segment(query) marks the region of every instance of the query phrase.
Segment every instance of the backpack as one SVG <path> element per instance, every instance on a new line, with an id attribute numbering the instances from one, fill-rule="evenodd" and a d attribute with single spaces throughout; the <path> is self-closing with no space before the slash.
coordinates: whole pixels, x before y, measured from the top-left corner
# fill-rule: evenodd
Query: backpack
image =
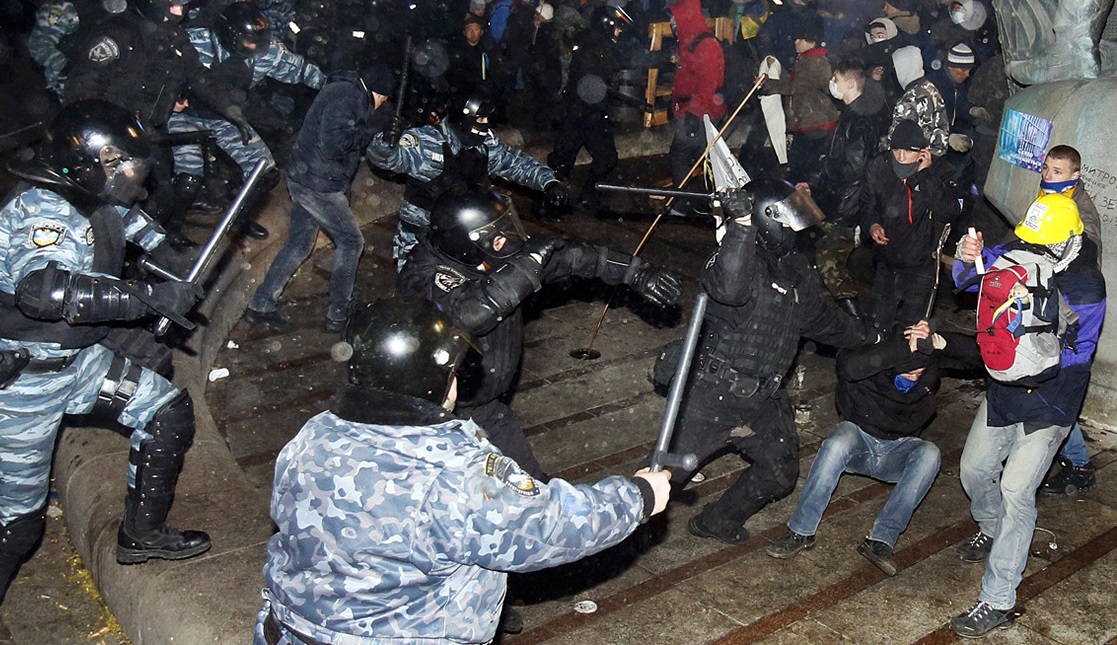
<path id="1" fill-rule="evenodd" d="M 1049 257 L 1026 250 L 1014 250 L 1001 256 L 981 278 L 977 309 L 977 343 L 989 376 L 1000 382 L 1030 387 L 1054 377 L 1058 373 L 1063 346 L 1073 346 L 1078 326 L 1078 317 L 1053 283 L 1054 261 Z"/>

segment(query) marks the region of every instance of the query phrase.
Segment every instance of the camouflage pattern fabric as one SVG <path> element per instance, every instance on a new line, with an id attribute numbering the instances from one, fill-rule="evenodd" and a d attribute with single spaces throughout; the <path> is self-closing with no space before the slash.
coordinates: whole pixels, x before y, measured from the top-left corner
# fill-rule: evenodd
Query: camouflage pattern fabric
<path id="1" fill-rule="evenodd" d="M 47 88 L 62 98 L 65 79 L 64 71 L 68 63 L 66 56 L 57 48 L 60 42 L 77 31 L 79 24 L 79 15 L 74 5 L 68 0 L 46 2 L 36 12 L 35 23 L 27 42 L 28 49 L 32 59 L 43 68 Z"/>
<path id="2" fill-rule="evenodd" d="M 278 456 L 270 511 L 279 529 L 267 545 L 265 604 L 256 624 L 255 644 L 264 644 L 262 624 L 269 610 L 277 617 L 288 643 L 302 643 L 290 629 L 322 642 L 370 645 L 485 643 L 494 637 L 506 587 L 506 572 L 535 570 L 577 560 L 620 542 L 639 525 L 643 502 L 638 487 L 625 477 L 611 476 L 594 485 L 573 485 L 559 479 L 540 485 L 489 443 L 473 421 L 454 420 L 430 426 L 369 425 L 347 421 L 327 411 L 312 418 Z"/>
<path id="3" fill-rule="evenodd" d="M 893 109 L 892 121 L 882 149 L 887 150 L 892 133 L 899 122 L 905 119 L 913 120 L 920 126 L 928 142 L 931 154 L 935 157 L 941 157 L 946 153 L 950 130 L 947 118 L 945 102 L 938 90 L 928 78 L 921 78 L 908 87 Z"/>
<path id="4" fill-rule="evenodd" d="M 443 143 L 448 142 L 453 153 L 458 154 L 462 148 L 459 138 L 447 122 L 443 121 L 440 125 L 411 128 L 404 132 L 397 146 L 389 146 L 383 133 L 376 135 L 366 151 L 369 160 L 377 166 L 427 182 L 441 175 L 443 168 Z M 483 144 L 488 156 L 488 173 L 536 190 L 542 190 L 547 183 L 556 179 L 554 171 L 520 150 L 504 145 L 492 131 Z M 430 211 L 404 200 L 399 207 L 400 222 L 393 240 L 393 256 L 401 267 L 410 251 L 418 241 L 414 230 L 424 231 L 429 224 Z"/>
<path id="5" fill-rule="evenodd" d="M 48 492 L 51 457 L 63 414 L 85 414 L 92 409 L 114 355 L 100 344 L 82 349 L 65 349 L 54 343 L 17 341 L 0 337 L 0 350 L 27 349 L 35 360 L 75 356 L 74 362 L 59 372 L 25 373 L 0 393 L 0 524 L 43 507 Z M 29 273 L 46 267 L 49 262 L 57 262 L 63 270 L 89 273 L 93 262 L 93 238 L 90 223 L 57 194 L 40 188 L 32 188 L 20 194 L 0 210 L 0 290 L 13 295 L 17 284 Z M 137 388 L 117 420 L 133 430 L 130 443 L 135 450 L 152 436 L 143 430 L 157 410 L 179 393 L 171 383 L 151 370 L 143 369 Z M 137 235 L 151 248 L 162 240 L 162 233 L 145 225 L 144 219 L 134 215 L 126 220 L 125 234 L 134 241 Z M 135 466 L 129 465 L 128 486 L 135 484 Z"/>
<path id="6" fill-rule="evenodd" d="M 266 52 L 251 57 L 253 68 L 252 85 L 258 84 L 266 77 L 288 84 L 304 84 L 314 89 L 319 89 L 324 85 L 326 78 L 317 65 L 307 60 L 302 56 L 289 51 L 279 42 L 273 39 Z M 216 33 L 209 28 L 196 27 L 186 29 L 191 42 L 198 53 L 200 61 L 208 68 L 229 58 L 230 53 L 219 44 Z"/>
<path id="7" fill-rule="evenodd" d="M 818 225 L 824 234 L 816 241 L 816 266 L 826 287 L 835 299 L 850 298 L 857 296 L 859 291 L 849 272 L 847 265 L 849 256 L 855 247 L 855 229 L 825 222 Z"/>
<path id="8" fill-rule="evenodd" d="M 168 133 L 196 132 L 208 129 L 218 145 L 229 154 L 242 170 L 243 175 L 247 178 L 258 160 L 265 160 L 269 167 L 274 167 L 276 162 L 269 148 L 251 126 L 252 137 L 247 144 L 243 143 L 240 133 L 233 124 L 223 119 L 209 119 L 182 112 L 172 114 L 167 123 Z M 204 163 L 201 146 L 192 144 L 172 147 L 175 173 L 184 173 L 199 177 L 204 175 Z"/>

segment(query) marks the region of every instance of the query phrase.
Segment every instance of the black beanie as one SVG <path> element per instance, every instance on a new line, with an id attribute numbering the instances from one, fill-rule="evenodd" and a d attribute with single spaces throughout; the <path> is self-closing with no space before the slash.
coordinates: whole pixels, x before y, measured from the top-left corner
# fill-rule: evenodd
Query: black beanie
<path id="1" fill-rule="evenodd" d="M 366 68 L 360 71 L 359 75 L 365 86 L 368 91 L 390 97 L 394 94 L 396 87 L 396 78 L 392 71 L 388 67 L 378 64 Z"/>

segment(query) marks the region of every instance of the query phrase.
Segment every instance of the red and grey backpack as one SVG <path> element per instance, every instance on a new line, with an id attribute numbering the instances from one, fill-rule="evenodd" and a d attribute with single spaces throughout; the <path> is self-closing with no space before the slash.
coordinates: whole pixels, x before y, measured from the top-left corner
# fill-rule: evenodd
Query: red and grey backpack
<path id="1" fill-rule="evenodd" d="M 1078 315 L 1070 307 L 1052 280 L 1055 262 L 1047 256 L 1026 250 L 1013 250 L 1001 256 L 981 278 L 977 310 L 977 341 L 983 361 L 991 377 L 997 381 L 1030 387 L 1054 377 L 1058 373 L 1063 346 L 1072 346 L 1078 327 Z"/>

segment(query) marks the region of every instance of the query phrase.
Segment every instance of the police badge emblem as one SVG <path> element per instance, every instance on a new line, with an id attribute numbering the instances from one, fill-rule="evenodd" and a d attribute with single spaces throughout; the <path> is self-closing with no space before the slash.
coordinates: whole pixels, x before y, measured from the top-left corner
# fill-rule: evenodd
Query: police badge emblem
<path id="1" fill-rule="evenodd" d="M 491 453 L 486 457 L 485 473 L 499 480 L 518 494 L 525 497 L 538 496 L 541 490 L 531 475 L 523 471 L 514 460 L 498 453 Z"/>
<path id="2" fill-rule="evenodd" d="M 30 240 L 33 246 L 40 248 L 60 244 L 64 238 L 66 232 L 66 228 L 59 224 L 47 222 L 35 225 L 32 229 L 30 235 Z"/>

